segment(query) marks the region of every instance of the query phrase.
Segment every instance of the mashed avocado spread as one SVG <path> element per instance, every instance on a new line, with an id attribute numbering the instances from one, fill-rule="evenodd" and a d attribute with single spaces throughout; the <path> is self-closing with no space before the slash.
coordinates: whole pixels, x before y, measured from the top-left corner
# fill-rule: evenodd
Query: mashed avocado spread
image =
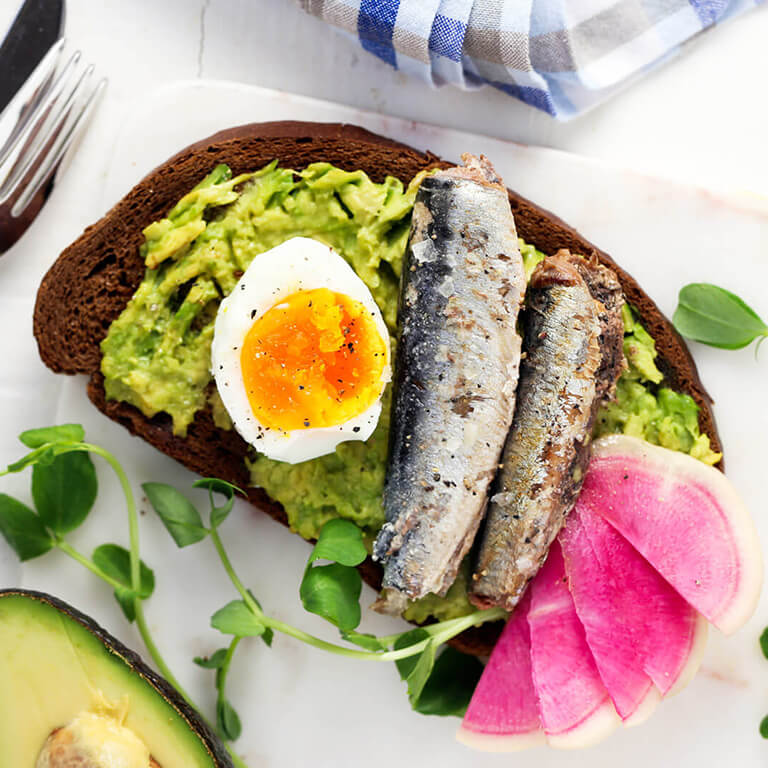
<path id="1" fill-rule="evenodd" d="M 210 352 L 217 307 L 255 257 L 294 236 L 314 237 L 338 251 L 368 286 L 393 337 L 396 331 L 399 274 L 408 237 L 411 211 L 421 174 L 406 186 L 392 176 L 377 184 L 361 171 L 348 172 L 322 162 L 298 171 L 279 167 L 276 160 L 258 171 L 233 177 L 228 167 L 220 164 L 168 213 L 167 217 L 147 226 L 141 253 L 147 266 L 144 279 L 122 314 L 112 324 L 102 344 L 102 369 L 107 397 L 130 403 L 150 417 L 162 412 L 170 416 L 175 434 L 184 436 L 196 413 L 210 403 L 217 426 L 232 428 L 211 381 Z M 384 521 L 381 499 L 386 463 L 390 394 L 386 389 L 380 421 L 369 441 L 341 443 L 333 454 L 295 465 L 278 462 L 254 453 L 248 461 L 252 482 L 284 506 L 292 529 L 307 539 L 315 537 L 327 520 L 341 516 L 359 525 L 370 544 Z M 598 414 L 595 434 L 626 433 L 714 464 L 721 457 L 711 450 L 708 436 L 699 433 L 697 404 L 691 397 L 662 386 L 654 342 L 628 307 L 624 307 L 624 351 L 629 366 L 618 381 L 616 401 L 604 406 Z M 473 610 L 466 597 L 466 568 L 444 598 L 431 595 L 411 604 L 404 615 L 411 620 L 452 618 Z M 527 276 L 544 255 L 521 240 L 521 248 Z"/>

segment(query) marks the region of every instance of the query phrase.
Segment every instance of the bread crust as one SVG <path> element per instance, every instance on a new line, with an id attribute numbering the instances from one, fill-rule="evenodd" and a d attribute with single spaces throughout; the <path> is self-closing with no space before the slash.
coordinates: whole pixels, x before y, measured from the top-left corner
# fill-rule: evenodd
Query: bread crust
<path id="1" fill-rule="evenodd" d="M 452 164 L 356 126 L 344 124 L 282 121 L 251 124 L 224 130 L 182 150 L 146 176 L 100 220 L 90 227 L 58 257 L 40 284 L 34 314 L 34 333 L 43 362 L 54 372 L 89 375 L 88 396 L 102 412 L 188 468 L 203 475 L 220 477 L 245 488 L 249 481 L 244 459 L 248 446 L 234 431 L 218 430 L 208 409 L 198 413 L 185 438 L 173 436 L 170 418 L 162 414 L 150 419 L 129 404 L 106 400 L 100 366 L 100 342 L 135 292 L 145 272 L 139 252 L 145 226 L 160 218 L 216 164 L 227 163 L 235 175 L 260 168 L 277 157 L 284 167 L 301 168 L 312 162 L 325 161 L 347 170 L 363 169 L 374 181 L 381 182 L 388 174 L 406 181 L 422 170 Z M 670 387 L 691 395 L 699 406 L 700 429 L 711 438 L 713 450 L 722 450 L 709 398 L 689 351 L 668 320 L 627 271 L 556 216 L 510 190 L 509 197 L 519 236 L 547 254 L 563 249 L 594 257 L 616 272 L 627 299 L 657 343 L 657 363 Z M 473 654 L 488 654 L 501 628 L 501 622 L 466 631 L 451 644 Z M 288 520 L 282 507 L 259 489 L 248 490 L 249 501 L 285 526 Z M 365 581 L 378 590 L 381 570 L 369 560 L 361 568 Z"/>

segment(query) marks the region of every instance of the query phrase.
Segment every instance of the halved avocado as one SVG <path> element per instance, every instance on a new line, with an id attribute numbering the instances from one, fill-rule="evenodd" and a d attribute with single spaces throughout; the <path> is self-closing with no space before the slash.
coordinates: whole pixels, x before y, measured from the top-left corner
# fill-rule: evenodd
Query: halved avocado
<path id="1" fill-rule="evenodd" d="M 170 685 L 145 665 L 137 654 L 128 649 L 91 619 L 58 599 L 43 593 L 14 589 L 0 592 L 0 765 L 16 768 L 35 768 L 40 753 L 52 733 L 91 713 L 103 716 L 108 724 L 129 729 L 147 749 L 150 756 L 160 768 L 233 768 L 223 745 L 194 710 L 190 708 Z"/>

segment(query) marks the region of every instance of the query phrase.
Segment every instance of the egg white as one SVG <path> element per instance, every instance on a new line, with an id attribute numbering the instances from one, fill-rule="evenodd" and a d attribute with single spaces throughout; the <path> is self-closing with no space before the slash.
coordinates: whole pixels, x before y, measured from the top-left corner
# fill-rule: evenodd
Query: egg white
<path id="1" fill-rule="evenodd" d="M 367 287 L 343 258 L 330 247 L 310 238 L 295 237 L 256 257 L 240 279 L 232 292 L 221 304 L 216 318 L 212 348 L 212 372 L 223 404 L 240 435 L 260 452 L 273 459 L 291 463 L 298 463 L 333 452 L 340 443 L 350 440 L 365 440 L 373 433 L 381 413 L 381 394 L 363 413 L 338 425 L 285 431 L 268 428 L 259 421 L 253 412 L 246 391 L 241 365 L 242 346 L 248 332 L 257 319 L 281 300 L 299 291 L 326 288 L 360 302 L 371 314 L 386 349 L 386 359 L 381 381 L 382 390 L 391 377 L 389 334 L 380 311 Z"/>

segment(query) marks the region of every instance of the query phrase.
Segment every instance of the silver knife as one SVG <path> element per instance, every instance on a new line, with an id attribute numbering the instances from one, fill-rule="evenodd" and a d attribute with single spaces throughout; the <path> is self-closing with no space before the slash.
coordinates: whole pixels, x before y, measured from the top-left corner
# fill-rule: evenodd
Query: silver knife
<path id="1" fill-rule="evenodd" d="M 64 0 L 26 0 L 13 21 L 0 47 L 0 112 L 2 112 L 45 55 L 62 35 L 65 11 Z"/>

